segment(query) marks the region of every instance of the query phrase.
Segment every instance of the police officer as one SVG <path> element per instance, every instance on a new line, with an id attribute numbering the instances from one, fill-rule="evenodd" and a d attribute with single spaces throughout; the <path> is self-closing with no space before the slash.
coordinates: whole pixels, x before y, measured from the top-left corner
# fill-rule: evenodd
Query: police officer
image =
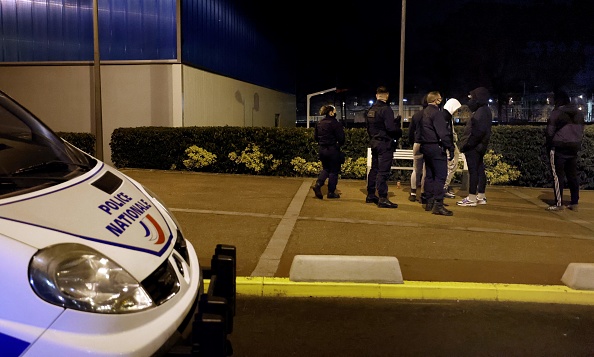
<path id="1" fill-rule="evenodd" d="M 452 133 L 448 127 L 446 118 L 439 108 L 442 98 L 438 91 L 428 92 L 427 99 L 428 105 L 423 111 L 423 115 L 419 129 L 419 142 L 422 144 L 420 149 L 425 161 L 425 183 L 424 187 L 427 198 L 427 202 L 425 210 L 437 215 L 452 216 L 453 212 L 445 208 L 443 204 L 444 194 L 444 186 L 448 172 L 448 160 L 452 160 L 454 156 L 454 149 Z"/>
<path id="2" fill-rule="evenodd" d="M 379 208 L 397 208 L 398 204 L 391 202 L 388 198 L 388 188 L 387 181 L 390 175 L 393 158 L 393 153 L 396 147 L 396 143 L 403 133 L 400 127 L 396 125 L 397 121 L 394 116 L 394 112 L 388 104 L 389 92 L 385 86 L 379 86 L 376 91 L 376 102 L 369 110 L 366 116 L 367 129 L 370 140 L 371 154 L 371 168 L 368 175 L 367 182 L 367 192 L 366 203 L 376 203 Z"/>
<path id="3" fill-rule="evenodd" d="M 315 184 L 312 188 L 317 198 L 323 199 L 321 188 L 328 178 L 328 191 L 327 198 L 332 199 L 340 198 L 339 194 L 335 192 L 342 163 L 340 147 L 345 144 L 345 134 L 342 124 L 337 121 L 336 116 L 336 108 L 332 105 L 323 105 L 320 110 L 320 114 L 326 116 L 315 126 L 314 137 L 319 146 L 318 156 L 322 164 L 322 169 L 319 174 Z"/>

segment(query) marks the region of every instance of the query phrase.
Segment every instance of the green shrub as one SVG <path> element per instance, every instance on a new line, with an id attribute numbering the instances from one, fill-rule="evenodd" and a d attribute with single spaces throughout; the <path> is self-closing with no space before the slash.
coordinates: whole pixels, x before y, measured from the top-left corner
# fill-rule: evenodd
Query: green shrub
<path id="1" fill-rule="evenodd" d="M 66 141 L 80 149 L 93 157 L 95 154 L 95 147 L 96 141 L 94 135 L 89 133 L 78 133 L 60 132 L 56 132 L 56 134 Z"/>
<path id="2" fill-rule="evenodd" d="M 196 166 L 191 169 L 208 172 L 285 176 L 316 176 L 321 167 L 317 154 L 318 148 L 313 136 L 313 128 L 294 128 L 226 127 L 191 127 L 179 128 L 157 127 L 121 128 L 114 130 L 111 140 L 112 161 L 116 167 L 156 169 L 166 170 L 187 168 L 183 160 L 189 160 L 187 149 L 193 147 L 200 148 L 216 157 L 216 161 L 209 161 L 208 165 L 197 163 L 207 158 L 195 157 Z M 506 184 L 529 187 L 551 187 L 552 180 L 544 146 L 544 126 L 525 126 L 494 126 L 486 164 L 490 184 Z M 347 156 L 340 175 L 344 178 L 365 179 L 368 138 L 366 129 L 348 127 L 345 131 L 346 142 L 342 149 Z M 594 126 L 587 126 L 581 154 L 578 164 L 582 188 L 594 189 Z M 411 172 L 406 170 L 393 170 L 390 180 L 408 182 Z M 406 128 L 398 146 L 402 149 L 410 149 Z M 456 126 L 459 135 L 463 127 Z"/>

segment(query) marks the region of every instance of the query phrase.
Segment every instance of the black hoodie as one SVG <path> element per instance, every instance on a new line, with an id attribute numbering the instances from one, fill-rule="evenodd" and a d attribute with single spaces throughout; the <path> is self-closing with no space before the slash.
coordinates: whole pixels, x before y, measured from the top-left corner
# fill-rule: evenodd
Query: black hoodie
<path id="1" fill-rule="evenodd" d="M 581 148 L 585 124 L 583 114 L 573 102 L 557 107 L 552 111 L 546 127 L 546 145 L 549 150 L 554 147 L 556 153 L 564 153 L 570 155 L 576 155 Z"/>
<path id="2" fill-rule="evenodd" d="M 469 107 L 471 110 L 475 109 L 470 119 L 465 126 L 461 141 L 460 150 L 462 152 L 466 152 L 471 150 L 475 150 L 482 153 L 486 152 L 491 137 L 492 115 L 490 108 L 488 107 L 489 91 L 484 87 L 478 87 L 470 92 L 470 99 L 468 103 Z"/>

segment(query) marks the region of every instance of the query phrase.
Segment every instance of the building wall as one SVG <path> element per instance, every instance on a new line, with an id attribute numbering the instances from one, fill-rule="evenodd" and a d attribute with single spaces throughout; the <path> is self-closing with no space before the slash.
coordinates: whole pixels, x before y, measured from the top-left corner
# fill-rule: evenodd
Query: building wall
<path id="1" fill-rule="evenodd" d="M 91 125 L 91 117 L 93 113 L 92 100 L 93 72 L 91 66 L 85 65 L 83 66 L 18 66 L 0 67 L 0 89 L 21 103 L 48 125 L 55 131 L 80 132 L 92 132 Z"/>
<path id="2" fill-rule="evenodd" d="M 295 126 L 296 97 L 254 85 L 178 64 L 109 64 L 101 66 L 101 78 L 103 142 L 103 159 L 111 165 L 111 152 L 109 147 L 112 131 L 120 127 L 163 126 L 169 127 L 192 126 L 275 126 L 275 115 L 279 114 L 279 126 Z M 92 65 L 24 66 L 0 66 L 0 89 L 24 105 L 55 131 L 94 133 L 95 129 L 93 69 Z"/>

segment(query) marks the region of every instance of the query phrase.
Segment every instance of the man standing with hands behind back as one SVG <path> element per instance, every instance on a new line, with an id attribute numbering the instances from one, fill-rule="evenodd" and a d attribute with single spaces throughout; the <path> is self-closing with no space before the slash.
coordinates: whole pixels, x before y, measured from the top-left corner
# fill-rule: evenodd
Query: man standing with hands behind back
<path id="1" fill-rule="evenodd" d="M 397 208 L 398 204 L 391 202 L 388 198 L 388 187 L 387 182 L 390 174 L 393 158 L 393 153 L 395 149 L 395 143 L 400 137 L 403 131 L 398 127 L 396 127 L 394 113 L 388 103 L 389 92 L 385 86 L 379 86 L 376 91 L 376 101 L 369 110 L 366 116 L 367 130 L 370 140 L 371 154 L 372 152 L 371 167 L 367 180 L 367 192 L 366 203 L 376 203 L 379 208 Z"/>

